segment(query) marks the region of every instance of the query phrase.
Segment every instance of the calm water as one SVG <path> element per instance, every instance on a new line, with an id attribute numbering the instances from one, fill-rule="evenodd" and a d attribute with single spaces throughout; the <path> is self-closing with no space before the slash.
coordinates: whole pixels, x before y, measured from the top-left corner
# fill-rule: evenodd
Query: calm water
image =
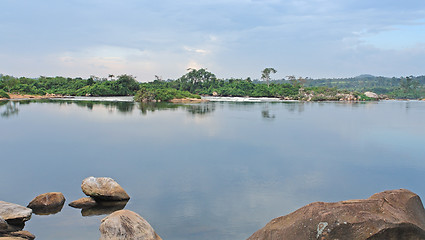
<path id="1" fill-rule="evenodd" d="M 1 155 L 0 200 L 26 205 L 38 194 L 54 191 L 63 191 L 67 201 L 62 211 L 54 215 L 44 216 L 34 215 L 24 228 L 43 240 L 64 239 L 98 239 L 100 220 L 106 216 L 82 216 L 81 211 L 67 206 L 69 202 L 84 196 L 80 187 L 81 181 L 88 176 L 109 176 L 118 181 L 132 198 L 125 208 L 136 212 L 147 219 L 164 240 L 245 239 L 273 218 L 287 214 L 311 202 L 366 198 L 374 193 L 389 189 L 406 188 L 425 198 L 423 179 L 425 172 L 425 102 L 413 102 L 385 101 L 376 103 L 248 103 L 214 102 L 196 105 L 140 105 L 129 102 L 24 101 L 20 102 L 0 102 L 0 149 Z"/>

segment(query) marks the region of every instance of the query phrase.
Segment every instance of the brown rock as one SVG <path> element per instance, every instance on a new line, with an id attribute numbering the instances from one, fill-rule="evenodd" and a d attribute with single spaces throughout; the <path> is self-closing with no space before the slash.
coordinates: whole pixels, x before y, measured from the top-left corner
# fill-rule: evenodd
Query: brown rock
<path id="1" fill-rule="evenodd" d="M 17 225 L 21 225 L 26 221 L 30 220 L 32 213 L 32 209 L 28 208 L 15 204 L 2 201 L 0 201 L 0 217 L 7 221 L 8 224 Z"/>
<path id="2" fill-rule="evenodd" d="M 81 186 L 83 192 L 88 196 L 92 197 L 97 200 L 117 201 L 130 199 L 129 195 L 125 191 L 118 183 L 111 178 L 105 177 L 101 177 L 97 178 L 93 177 L 89 177 L 84 179 Z"/>
<path id="3" fill-rule="evenodd" d="M 149 223 L 138 214 L 128 210 L 119 210 L 102 219 L 101 223 L 100 228 L 101 235 L 100 240 L 162 240 L 156 233 Z"/>
<path id="4" fill-rule="evenodd" d="M 91 197 L 86 197 L 74 201 L 70 203 L 69 202 L 69 206 L 76 208 L 88 208 L 93 207 L 97 205 L 97 202 Z"/>
<path id="5" fill-rule="evenodd" d="M 17 232 L 13 232 L 5 234 L 0 234 L 0 240 L 19 240 L 23 239 L 24 240 L 31 240 L 35 239 L 35 236 L 31 233 L 27 231 L 19 231 Z"/>
<path id="6" fill-rule="evenodd" d="M 414 240 L 425 239 L 425 211 L 419 196 L 405 189 L 386 191 L 372 195 L 370 198 L 362 200 L 352 200 L 333 203 L 316 202 L 303 207 L 294 212 L 282 217 L 274 219 L 263 228 L 254 233 L 248 240 L 270 240 L 295 239 L 299 240 L 308 239 L 322 239 L 383 240 L 410 239 Z"/>
<path id="7" fill-rule="evenodd" d="M 52 192 L 48 193 L 45 193 L 40 195 L 36 197 L 29 203 L 28 208 L 34 209 L 33 210 L 34 214 L 42 215 L 46 215 L 53 214 L 60 212 L 64 204 L 65 200 L 65 198 L 62 193 L 58 192 Z"/>
<path id="8" fill-rule="evenodd" d="M 124 200 L 125 201 L 98 201 L 96 205 L 92 207 L 88 208 L 83 208 L 81 211 L 82 216 L 88 216 L 105 215 L 110 214 L 114 212 L 119 210 L 124 209 L 128 201 Z"/>

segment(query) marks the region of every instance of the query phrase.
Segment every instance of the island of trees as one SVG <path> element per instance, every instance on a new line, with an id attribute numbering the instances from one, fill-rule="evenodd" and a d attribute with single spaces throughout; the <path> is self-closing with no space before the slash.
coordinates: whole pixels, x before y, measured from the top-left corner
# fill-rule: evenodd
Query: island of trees
<path id="1" fill-rule="evenodd" d="M 200 95 L 226 96 L 274 97 L 291 100 L 321 101 L 330 100 L 371 100 L 363 93 L 368 91 L 376 93 L 382 98 L 409 99 L 425 99 L 425 76 L 391 77 L 377 77 L 369 75 L 362 75 L 352 78 L 316 79 L 288 76 L 284 79 L 272 80 L 270 75 L 277 72 L 274 68 L 266 68 L 262 71 L 260 80 L 248 78 L 244 79 L 220 79 L 206 69 L 188 69 L 187 73 L 177 79 L 162 80 L 158 75 L 152 82 L 138 82 L 132 75 L 109 75 L 107 79 L 94 76 L 86 79 L 81 78 L 49 77 L 42 76 L 38 78 L 16 77 L 0 74 L 0 98 L 6 98 L 12 93 L 39 95 L 53 94 L 71 96 L 135 96 L 135 101 L 169 101 L 175 98 L 200 98 Z"/>

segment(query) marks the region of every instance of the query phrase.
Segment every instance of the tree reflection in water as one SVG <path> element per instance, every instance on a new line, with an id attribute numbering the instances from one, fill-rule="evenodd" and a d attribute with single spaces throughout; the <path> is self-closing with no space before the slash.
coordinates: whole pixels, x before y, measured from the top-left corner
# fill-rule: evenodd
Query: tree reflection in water
<path id="1" fill-rule="evenodd" d="M 18 107 L 19 103 L 20 102 L 10 101 L 0 101 L 0 107 L 3 108 L 3 105 L 5 109 L 1 111 L 1 117 L 6 118 L 8 118 L 14 115 L 18 115 L 19 109 Z"/>

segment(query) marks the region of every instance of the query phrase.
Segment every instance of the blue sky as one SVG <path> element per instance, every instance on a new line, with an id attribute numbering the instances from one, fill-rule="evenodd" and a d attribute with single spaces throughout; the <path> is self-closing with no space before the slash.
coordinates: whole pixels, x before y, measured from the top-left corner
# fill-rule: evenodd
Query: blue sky
<path id="1" fill-rule="evenodd" d="M 106 77 L 110 74 L 131 74 L 141 81 L 151 81 L 157 75 L 165 79 L 175 79 L 186 73 L 187 68 L 206 68 L 221 78 L 260 78 L 262 69 L 273 66 L 277 71 L 273 78 L 281 78 L 292 75 L 315 78 L 330 77 L 349 77 L 365 74 L 385 76 L 425 75 L 425 0 L 382 0 L 378 1 L 362 0 L 195 0 L 172 1 L 168 0 L 149 1 L 138 0 L 0 0 L 0 73 L 18 76 L 37 77 L 41 75 L 46 76 L 87 77 L 91 75 Z"/>

